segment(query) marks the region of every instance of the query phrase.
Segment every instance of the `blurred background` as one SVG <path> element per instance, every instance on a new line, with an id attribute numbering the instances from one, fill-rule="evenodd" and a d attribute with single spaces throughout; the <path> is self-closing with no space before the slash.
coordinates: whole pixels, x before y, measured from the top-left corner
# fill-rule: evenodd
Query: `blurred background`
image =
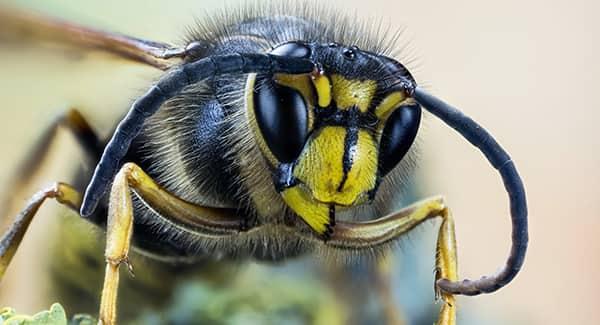
<path id="1" fill-rule="evenodd" d="M 339 8 L 370 22 L 388 21 L 393 27 L 405 27 L 403 39 L 409 42 L 406 60 L 415 59 L 411 66 L 418 80 L 435 94 L 461 109 L 489 130 L 511 154 L 525 182 L 529 201 L 530 221 L 530 246 L 524 269 L 510 285 L 494 294 L 459 298 L 460 313 L 480 324 L 581 324 L 594 322 L 593 310 L 598 304 L 600 260 L 600 214 L 597 209 L 600 192 L 600 99 L 593 95 L 597 87 L 600 22 L 596 18 L 600 5 L 593 0 L 484 2 L 475 0 L 429 1 L 344 0 L 334 2 Z M 0 45 L 0 187 L 3 196 L 12 196 L 9 180 L 30 146 L 54 117 L 71 105 L 80 108 L 102 134 L 106 134 L 117 118 L 158 73 L 151 68 L 122 62 L 97 54 L 80 54 L 49 46 L 20 48 Z M 450 129 L 431 116 L 422 130 L 422 157 L 416 180 L 419 197 L 443 193 L 454 212 L 459 248 L 460 276 L 472 278 L 495 271 L 505 260 L 510 244 L 510 228 L 506 195 L 498 176 L 481 155 Z M 125 1 L 3 1 L 0 5 L 36 11 L 87 25 L 153 40 L 169 42 L 180 40 L 185 28 L 223 4 L 200 0 L 167 2 Z M 28 314 L 50 306 L 37 290 L 48 285 L 37 275 L 48 258 L 46 241 L 53 227 L 53 212 L 58 206 L 52 202 L 43 208 L 44 214 L 35 220 L 20 250 L 0 287 L 0 306 L 10 305 Z M 412 261 L 416 274 L 407 274 L 420 284 L 414 286 L 394 272 L 394 293 L 409 314 L 433 298 L 431 289 L 436 223 L 419 228 L 395 255 L 401 261 Z M 74 141 L 68 136 L 63 136 L 52 162 L 31 185 L 29 194 L 51 181 L 67 179 L 79 162 Z M 28 194 L 22 193 L 21 203 L 26 201 Z"/>

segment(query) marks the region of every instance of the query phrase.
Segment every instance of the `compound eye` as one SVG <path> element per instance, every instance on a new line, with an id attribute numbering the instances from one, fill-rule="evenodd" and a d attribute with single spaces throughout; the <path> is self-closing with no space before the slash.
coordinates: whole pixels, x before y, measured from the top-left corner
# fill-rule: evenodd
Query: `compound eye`
<path id="1" fill-rule="evenodd" d="M 421 109 L 419 105 L 415 104 L 398 107 L 388 118 L 382 134 L 380 145 L 379 157 L 380 175 L 383 176 L 390 172 L 396 166 L 409 150 L 415 139 L 420 124 L 421 114 Z"/>
<path id="2" fill-rule="evenodd" d="M 279 56 L 285 56 L 299 58 L 309 58 L 311 54 L 311 49 L 304 42 L 296 41 L 287 42 L 277 46 L 271 52 L 271 54 Z"/>
<path id="3" fill-rule="evenodd" d="M 267 145 L 274 156 L 281 162 L 286 163 L 290 163 L 296 160 L 304 146 L 305 141 L 308 133 L 308 115 L 307 106 L 301 94 L 294 89 L 274 83 L 269 77 L 260 81 L 257 80 L 254 99 L 254 109 L 255 117 L 261 133 Z"/>

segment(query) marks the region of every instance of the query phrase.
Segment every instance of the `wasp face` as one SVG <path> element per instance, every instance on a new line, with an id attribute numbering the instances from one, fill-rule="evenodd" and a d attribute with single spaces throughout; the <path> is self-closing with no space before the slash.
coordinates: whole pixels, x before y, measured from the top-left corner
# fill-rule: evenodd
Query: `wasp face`
<path id="1" fill-rule="evenodd" d="M 272 54 L 309 58 L 320 68 L 311 75 L 299 75 L 249 76 L 247 99 L 249 116 L 255 131 L 255 137 L 273 169 L 274 184 L 286 203 L 318 233 L 324 234 L 330 231 L 336 207 L 358 205 L 373 199 L 380 181 L 404 156 L 414 141 L 420 121 L 420 107 L 407 98 L 404 88 L 404 81 L 413 79 L 402 65 L 388 58 L 360 50 L 355 47 L 347 48 L 334 44 L 321 45 L 298 42 L 288 42 L 274 49 Z"/>

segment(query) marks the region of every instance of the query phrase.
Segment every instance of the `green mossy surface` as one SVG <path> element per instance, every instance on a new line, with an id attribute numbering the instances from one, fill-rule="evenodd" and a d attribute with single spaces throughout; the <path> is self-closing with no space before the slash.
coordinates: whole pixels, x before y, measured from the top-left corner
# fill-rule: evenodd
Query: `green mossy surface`
<path id="1" fill-rule="evenodd" d="M 90 316 L 86 315 L 76 315 L 68 322 L 66 313 L 63 307 L 59 304 L 55 303 L 46 311 L 42 311 L 32 316 L 19 314 L 13 308 L 7 307 L 0 309 L 0 324 L 3 325 L 91 325 L 96 324 L 96 320 Z"/>
<path id="2" fill-rule="evenodd" d="M 157 325 L 162 324 L 268 324 L 298 324 L 332 325 L 345 323 L 341 307 L 334 299 L 333 295 L 318 284 L 308 280 L 294 281 L 287 277 L 274 277 L 267 279 L 252 275 L 246 277 L 241 281 L 234 281 L 230 287 L 220 288 L 197 282 L 178 287 L 169 307 L 165 310 L 147 310 L 126 323 L 131 324 Z M 70 319 L 60 303 L 55 303 L 46 311 L 40 312 L 32 316 L 19 314 L 12 308 L 7 307 L 0 310 L 0 325 L 92 325 L 97 323 L 95 319 L 88 315 L 75 315 Z"/>

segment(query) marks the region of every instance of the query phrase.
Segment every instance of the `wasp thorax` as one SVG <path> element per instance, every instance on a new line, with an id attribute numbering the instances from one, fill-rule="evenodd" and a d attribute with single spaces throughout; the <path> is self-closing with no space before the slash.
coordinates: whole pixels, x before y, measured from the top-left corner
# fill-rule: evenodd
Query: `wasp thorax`
<path id="1" fill-rule="evenodd" d="M 411 77 L 388 59 L 350 47 L 308 44 L 300 42 L 288 42 L 274 49 L 272 54 L 308 58 L 312 59 L 321 69 L 309 75 L 276 74 L 272 75 L 251 75 L 248 80 L 247 99 L 248 114 L 257 142 L 274 172 L 275 185 L 286 203 L 314 229 L 325 226 L 336 206 L 353 206 L 367 201 L 375 193 L 380 178 L 393 169 L 406 153 L 415 139 L 420 120 L 420 108 L 409 100 L 404 89 L 394 82 L 395 74 L 404 73 L 406 78 Z M 347 58 L 350 50 L 353 58 Z"/>

